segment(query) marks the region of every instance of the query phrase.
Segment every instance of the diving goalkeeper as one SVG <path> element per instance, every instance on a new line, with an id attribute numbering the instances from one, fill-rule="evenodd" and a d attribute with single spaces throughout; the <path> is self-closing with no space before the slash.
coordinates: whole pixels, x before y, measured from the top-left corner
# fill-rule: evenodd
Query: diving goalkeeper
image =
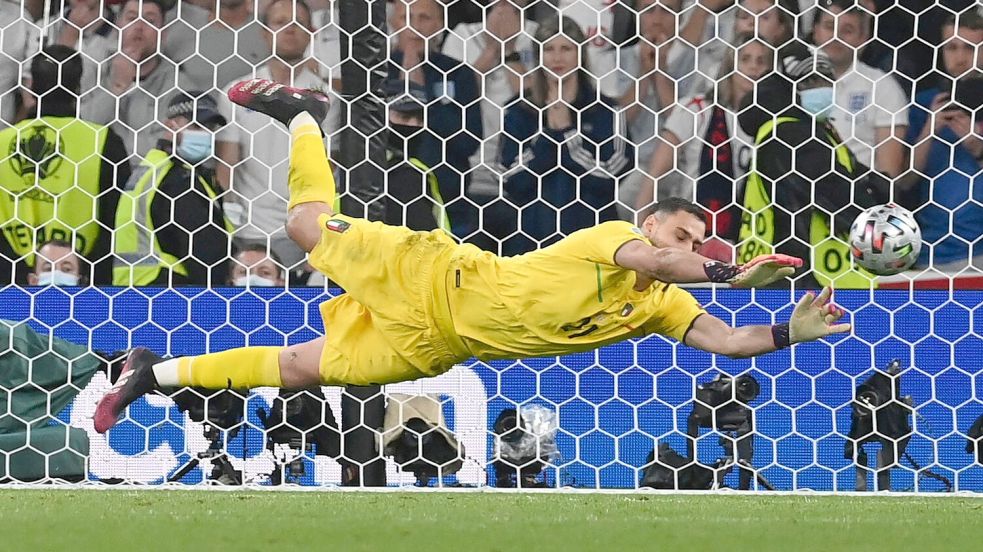
<path id="1" fill-rule="evenodd" d="M 345 289 L 346 293 L 320 304 L 326 335 L 306 343 L 284 347 L 247 347 L 196 356 L 164 359 L 141 347 L 130 352 L 115 386 L 101 399 L 94 416 L 95 429 L 102 433 L 111 428 L 127 405 L 152 390 L 192 386 L 213 389 L 261 387 L 307 388 L 318 385 L 385 384 L 439 375 L 470 356 L 485 360 L 565 355 L 655 333 L 668 336 L 697 349 L 737 357 L 750 357 L 850 329 L 850 324 L 836 324 L 844 312 L 831 303 L 831 289 L 802 297 L 787 324 L 732 327 L 703 310 L 692 295 L 674 284 L 701 282 L 727 283 L 737 287 L 762 286 L 791 275 L 802 260 L 780 255 L 761 256 L 740 267 L 710 260 L 696 253 L 706 231 L 702 209 L 680 198 L 661 202 L 639 228 L 623 221 L 608 222 L 574 233 L 547 248 L 507 259 L 458 243 L 441 231 L 419 232 L 333 213 L 335 188 L 319 125 L 327 110 L 326 98 L 316 93 L 255 78 L 232 86 L 228 96 L 234 103 L 274 118 L 290 127 L 291 143 L 287 234 L 309 254 L 309 263 Z"/>

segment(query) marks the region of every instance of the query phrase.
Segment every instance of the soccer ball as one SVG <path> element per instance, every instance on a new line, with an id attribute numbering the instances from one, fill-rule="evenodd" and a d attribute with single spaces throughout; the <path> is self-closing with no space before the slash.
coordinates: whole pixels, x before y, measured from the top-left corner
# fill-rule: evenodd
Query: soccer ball
<path id="1" fill-rule="evenodd" d="M 893 204 L 886 204 L 872 207 L 865 210 L 856 218 L 850 229 L 849 240 L 852 256 L 857 264 L 872 273 L 879 275 L 891 275 L 899 273 L 911 267 L 917 259 L 922 245 L 921 231 L 911 212 L 904 208 Z"/>

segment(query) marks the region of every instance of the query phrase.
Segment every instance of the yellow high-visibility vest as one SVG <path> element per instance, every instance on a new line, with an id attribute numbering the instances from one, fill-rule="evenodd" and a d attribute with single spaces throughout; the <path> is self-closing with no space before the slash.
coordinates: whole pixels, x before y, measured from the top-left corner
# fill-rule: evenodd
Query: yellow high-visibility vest
<path id="1" fill-rule="evenodd" d="M 841 288 L 868 288 L 876 283 L 873 276 L 865 271 L 854 268 L 849 246 L 843 236 L 830 236 L 831 223 L 829 215 L 813 207 L 810 222 L 811 267 L 813 275 L 820 285 L 831 285 Z M 770 191 L 758 172 L 754 155 L 745 189 L 741 227 L 739 236 L 738 259 L 742 265 L 759 255 L 772 253 L 774 249 L 775 227 L 775 216 Z M 852 175 L 855 167 L 854 160 L 847 147 L 828 133 L 825 138 L 834 149 L 836 161 L 848 175 Z M 789 122 L 797 122 L 801 119 L 793 117 L 781 117 L 763 123 L 755 138 L 756 149 L 772 135 L 778 125 Z"/>

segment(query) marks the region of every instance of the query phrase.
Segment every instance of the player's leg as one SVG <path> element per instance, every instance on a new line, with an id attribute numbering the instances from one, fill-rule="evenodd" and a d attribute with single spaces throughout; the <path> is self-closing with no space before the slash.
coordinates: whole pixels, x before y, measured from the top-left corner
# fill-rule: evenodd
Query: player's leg
<path id="1" fill-rule="evenodd" d="M 287 347 L 245 347 L 201 355 L 164 359 L 144 348 L 136 348 L 129 353 L 119 377 L 111 390 L 100 401 L 93 416 L 96 432 L 103 433 L 113 426 L 127 406 L 142 396 L 155 390 L 188 387 L 211 389 L 249 389 L 255 387 L 282 387 L 288 389 L 303 389 L 321 384 L 319 369 L 324 337 L 304 343 Z"/>
<path id="2" fill-rule="evenodd" d="M 324 145 L 320 125 L 327 113 L 327 98 L 318 92 L 290 87 L 264 79 L 253 79 L 238 83 L 231 88 L 228 95 L 234 103 L 268 115 L 286 125 L 291 132 L 291 147 L 288 184 L 289 192 L 287 233 L 303 250 L 310 252 L 319 241 L 321 233 L 318 217 L 323 214 L 332 215 L 336 194 L 335 183 Z"/>

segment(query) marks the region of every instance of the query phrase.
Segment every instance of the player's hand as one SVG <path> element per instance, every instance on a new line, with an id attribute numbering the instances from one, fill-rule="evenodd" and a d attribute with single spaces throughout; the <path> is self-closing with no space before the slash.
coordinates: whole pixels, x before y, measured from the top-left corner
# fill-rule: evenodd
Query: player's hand
<path id="1" fill-rule="evenodd" d="M 832 288 L 826 286 L 817 297 L 811 292 L 805 294 L 798 302 L 789 321 L 789 342 L 794 343 L 815 340 L 833 334 L 851 331 L 852 325 L 848 323 L 836 324 L 846 312 L 838 307 L 831 301 L 832 295 Z"/>
<path id="2" fill-rule="evenodd" d="M 747 263 L 740 267 L 740 271 L 733 278 L 730 282 L 732 286 L 742 288 L 761 287 L 792 275 L 798 267 L 803 265 L 802 259 L 786 255 L 776 254 L 757 256 Z"/>

